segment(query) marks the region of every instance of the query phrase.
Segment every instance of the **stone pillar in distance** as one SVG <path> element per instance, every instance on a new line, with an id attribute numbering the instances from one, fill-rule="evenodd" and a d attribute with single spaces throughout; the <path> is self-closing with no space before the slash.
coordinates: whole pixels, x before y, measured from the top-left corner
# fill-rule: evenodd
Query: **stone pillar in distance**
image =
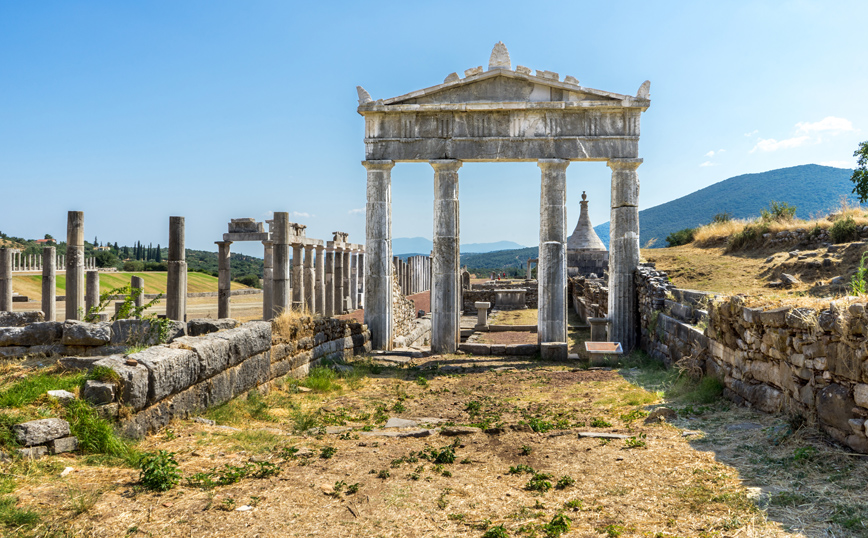
<path id="1" fill-rule="evenodd" d="M 315 272 L 314 299 L 313 311 L 318 314 L 325 315 L 325 299 L 326 295 L 325 282 L 325 247 L 322 245 L 317 245 L 316 248 Z"/>
<path id="2" fill-rule="evenodd" d="M 273 243 L 270 241 L 263 241 L 264 252 L 263 275 L 263 315 L 262 319 L 265 321 L 271 320 L 273 316 Z"/>
<path id="3" fill-rule="evenodd" d="M 42 310 L 44 313 L 45 321 L 56 321 L 56 248 L 52 246 L 43 247 L 42 280 Z"/>
<path id="4" fill-rule="evenodd" d="M 314 292 L 315 276 L 313 258 L 314 245 L 307 243 L 304 247 L 305 254 L 304 255 L 303 275 L 304 285 L 304 299 L 305 309 L 311 314 L 315 313 L 315 290 Z"/>
<path id="5" fill-rule="evenodd" d="M 334 250 L 330 248 L 325 252 L 325 278 L 324 282 L 325 286 L 325 295 L 324 312 L 326 317 L 331 317 L 335 315 L 334 301 L 335 285 L 335 280 L 334 276 L 335 272 L 335 254 Z"/>
<path id="6" fill-rule="evenodd" d="M 231 241 L 217 241 L 218 249 L 218 319 L 228 318 L 231 317 L 231 268 L 230 249 Z"/>
<path id="7" fill-rule="evenodd" d="M 84 312 L 85 275 L 84 270 L 84 231 L 83 212 L 77 211 L 68 211 L 67 237 L 66 268 L 65 280 L 66 284 L 65 312 L 67 320 L 81 320 Z"/>
<path id="8" fill-rule="evenodd" d="M 540 159 L 537 164 L 542 169 L 540 211 L 540 237 L 538 266 L 539 303 L 538 326 L 540 343 L 563 343 L 562 358 L 567 359 L 567 268 L 566 245 L 567 237 L 566 214 L 566 171 L 569 161 L 560 159 Z"/>
<path id="9" fill-rule="evenodd" d="M 185 255 L 185 218 L 180 216 L 170 216 L 169 221 L 169 237 L 167 271 L 166 315 L 168 319 L 186 322 L 187 274 L 187 265 Z"/>
<path id="10" fill-rule="evenodd" d="M 366 210 L 365 277 L 364 288 L 366 296 L 364 319 L 371 332 L 372 338 L 372 348 L 380 350 L 390 350 L 392 346 L 392 260 L 391 237 L 391 171 L 395 163 L 389 160 L 374 160 L 362 162 L 367 171 Z"/>
<path id="11" fill-rule="evenodd" d="M 364 308 L 365 301 L 364 300 L 365 294 L 364 283 L 365 271 L 364 273 L 365 263 L 365 254 L 363 249 L 357 254 L 358 262 L 358 270 L 359 292 L 359 308 Z"/>
<path id="12" fill-rule="evenodd" d="M 4 247 L 0 249 L 0 312 L 6 311 L 10 313 L 13 309 L 12 276 L 12 259 L 14 252 L 12 248 Z"/>
<path id="13" fill-rule="evenodd" d="M 344 312 L 345 301 L 344 300 L 344 252 L 342 247 L 335 247 L 334 297 L 334 315 L 342 315 Z"/>
<path id="14" fill-rule="evenodd" d="M 356 252 L 355 248 L 350 254 L 350 269 L 349 298 L 349 308 L 352 312 L 358 308 L 358 259 L 356 255 Z"/>
<path id="15" fill-rule="evenodd" d="M 100 289 L 99 272 L 91 270 L 86 272 L 86 286 L 85 309 L 85 316 L 89 316 L 92 312 L 92 309 L 99 306 L 100 302 Z M 98 316 L 99 312 L 93 312 L 96 317 L 95 321 L 99 321 Z"/>
<path id="16" fill-rule="evenodd" d="M 351 252 L 350 248 L 345 248 L 342 254 L 343 261 L 342 262 L 342 276 L 343 291 L 341 297 L 343 311 L 348 312 L 352 310 L 352 306 L 350 300 L 351 288 L 350 286 Z"/>
<path id="17" fill-rule="evenodd" d="M 144 282 L 144 278 L 136 276 L 131 276 L 131 291 L 135 296 L 134 304 L 136 308 L 140 308 L 144 306 L 145 293 Z M 140 318 L 142 316 L 136 316 L 136 318 Z M 138 292 L 135 290 L 141 290 Z"/>
<path id="18" fill-rule="evenodd" d="M 290 298 L 289 227 L 289 214 L 285 212 L 275 212 L 273 226 L 273 275 L 272 310 L 268 319 L 272 319 L 279 316 L 290 308 L 291 304 Z"/>
<path id="19" fill-rule="evenodd" d="M 294 243 L 292 247 L 293 254 L 292 257 L 292 309 L 299 312 L 304 310 L 304 290 L 303 245 L 300 243 Z"/>
<path id="20" fill-rule="evenodd" d="M 620 342 L 625 353 L 629 353 L 638 344 L 638 308 L 634 277 L 635 272 L 639 264 L 639 218 L 638 211 L 639 182 L 637 170 L 643 159 L 611 159 L 607 165 L 612 169 L 609 262 L 609 297 L 608 316 L 611 321 L 609 338 L 614 342 Z"/>
<path id="21" fill-rule="evenodd" d="M 457 350 L 460 337 L 460 329 L 459 318 L 460 314 L 459 207 L 458 170 L 463 163 L 456 160 L 434 160 L 429 162 L 434 169 L 434 222 L 433 241 L 434 263 L 433 269 L 434 277 L 431 299 L 432 321 L 431 349 L 435 353 L 453 353 Z"/>

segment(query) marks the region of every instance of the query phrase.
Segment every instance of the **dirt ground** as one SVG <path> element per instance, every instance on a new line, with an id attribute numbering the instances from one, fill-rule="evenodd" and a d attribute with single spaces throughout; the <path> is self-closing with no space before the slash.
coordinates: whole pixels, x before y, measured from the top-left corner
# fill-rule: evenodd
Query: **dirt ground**
<path id="1" fill-rule="evenodd" d="M 456 355 L 421 359 L 402 367 L 385 367 L 364 358 L 337 377 L 332 370 L 318 370 L 300 384 L 293 379 L 277 383 L 269 393 L 236 400 L 204 414 L 214 425 L 184 419 L 137 444 L 137 451 L 172 451 L 184 477 L 176 487 L 160 494 L 142 487 L 137 470 L 89 456 L 54 456 L 33 463 L 28 472 L 10 466 L 1 470 L 22 476 L 15 491 L 19 506 L 40 512 L 42 522 L 33 532 L 52 528 L 66 536 L 265 536 L 484 536 L 502 526 L 505 533 L 486 536 L 555 536 L 551 521 L 561 515 L 570 519 L 568 537 L 694 537 L 865 536 L 864 485 L 868 477 L 868 461 L 829 443 L 809 427 L 775 437 L 781 418 L 735 408 L 718 399 L 701 405 L 687 398 L 665 400 L 664 392 L 673 382 L 672 374 L 633 368 L 591 370 L 519 359 Z M 267 478 L 246 477 L 232 484 L 204 488 L 194 473 L 221 472 L 261 463 L 273 464 L 276 474 Z M 676 412 L 668 421 L 644 421 L 645 414 L 664 403 Z M 422 419 L 420 427 L 383 429 L 386 418 Z M 453 425 L 479 427 L 485 431 L 449 437 L 436 429 Z M 373 436 L 386 431 L 428 436 L 395 438 Z M 580 432 L 621 435 L 626 438 L 581 437 Z M 74 469 L 61 478 L 65 466 Z"/>

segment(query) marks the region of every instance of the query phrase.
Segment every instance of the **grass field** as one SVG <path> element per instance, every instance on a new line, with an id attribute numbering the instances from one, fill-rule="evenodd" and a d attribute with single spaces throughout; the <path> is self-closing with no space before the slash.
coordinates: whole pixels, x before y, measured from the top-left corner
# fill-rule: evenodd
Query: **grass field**
<path id="1" fill-rule="evenodd" d="M 138 276 L 144 278 L 145 294 L 165 293 L 167 286 L 167 272 L 117 272 L 115 273 L 100 273 L 100 291 L 105 292 L 129 284 L 132 276 Z M 21 295 L 27 296 L 32 300 L 41 300 L 41 285 L 42 277 L 38 274 L 13 275 L 13 290 Z M 217 292 L 218 278 L 206 274 L 190 272 L 188 276 L 188 293 L 211 292 Z M 57 295 L 65 295 L 66 283 L 65 275 L 57 274 Z M 231 282 L 231 289 L 242 289 L 247 287 L 236 282 Z"/>

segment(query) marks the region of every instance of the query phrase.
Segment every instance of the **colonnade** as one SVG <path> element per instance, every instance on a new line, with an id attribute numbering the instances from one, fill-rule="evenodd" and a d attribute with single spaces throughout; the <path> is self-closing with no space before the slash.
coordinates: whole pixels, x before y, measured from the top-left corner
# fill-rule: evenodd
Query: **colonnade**
<path id="1" fill-rule="evenodd" d="M 422 255 L 409 256 L 406 261 L 398 257 L 393 257 L 394 273 L 398 281 L 401 294 L 407 296 L 429 290 L 431 286 L 431 272 L 432 268 L 431 263 L 431 257 Z"/>
<path id="2" fill-rule="evenodd" d="M 44 263 L 44 257 L 41 253 L 33 254 L 25 254 L 19 250 L 13 249 L 11 253 L 11 272 L 38 272 L 42 270 Z M 96 257 L 86 257 L 84 260 L 84 268 L 87 270 L 97 270 Z M 55 262 L 56 266 L 65 267 L 65 255 L 57 255 Z M 43 246 L 43 249 L 48 247 Z"/>

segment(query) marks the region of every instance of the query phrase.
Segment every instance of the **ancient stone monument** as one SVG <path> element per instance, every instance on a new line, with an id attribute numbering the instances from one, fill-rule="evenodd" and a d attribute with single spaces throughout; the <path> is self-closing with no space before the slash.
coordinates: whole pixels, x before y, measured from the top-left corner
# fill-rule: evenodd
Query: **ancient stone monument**
<path id="1" fill-rule="evenodd" d="M 539 289 L 539 342 L 557 347 L 557 354 L 566 357 L 567 258 L 566 199 L 566 169 L 571 161 L 606 161 L 612 170 L 610 286 L 611 337 L 630 350 L 638 341 L 636 295 L 632 276 L 639 263 L 638 181 L 640 116 L 650 105 L 648 81 L 642 84 L 635 97 L 582 87 L 574 77 L 561 78 L 557 73 L 512 66 L 505 45 L 498 43 L 492 52 L 487 72 L 481 66 L 464 71 L 464 79 L 452 72 L 443 83 L 394 98 L 375 100 L 360 86 L 358 113 L 364 117 L 367 179 L 365 288 L 367 293 L 365 319 L 372 333 L 373 347 L 386 350 L 392 346 L 391 171 L 396 162 L 428 162 L 434 169 L 434 236 L 432 298 L 432 351 L 444 353 L 456 351 L 460 337 L 459 226 L 458 173 L 463 161 L 495 162 L 536 161 L 541 170 Z"/>
<path id="2" fill-rule="evenodd" d="M 567 244 L 568 272 L 569 276 L 596 274 L 598 276 L 602 276 L 603 272 L 608 269 L 609 254 L 607 249 L 594 230 L 588 214 L 588 203 L 586 195 L 583 191 L 579 219 L 573 232 L 568 239 Z"/>

